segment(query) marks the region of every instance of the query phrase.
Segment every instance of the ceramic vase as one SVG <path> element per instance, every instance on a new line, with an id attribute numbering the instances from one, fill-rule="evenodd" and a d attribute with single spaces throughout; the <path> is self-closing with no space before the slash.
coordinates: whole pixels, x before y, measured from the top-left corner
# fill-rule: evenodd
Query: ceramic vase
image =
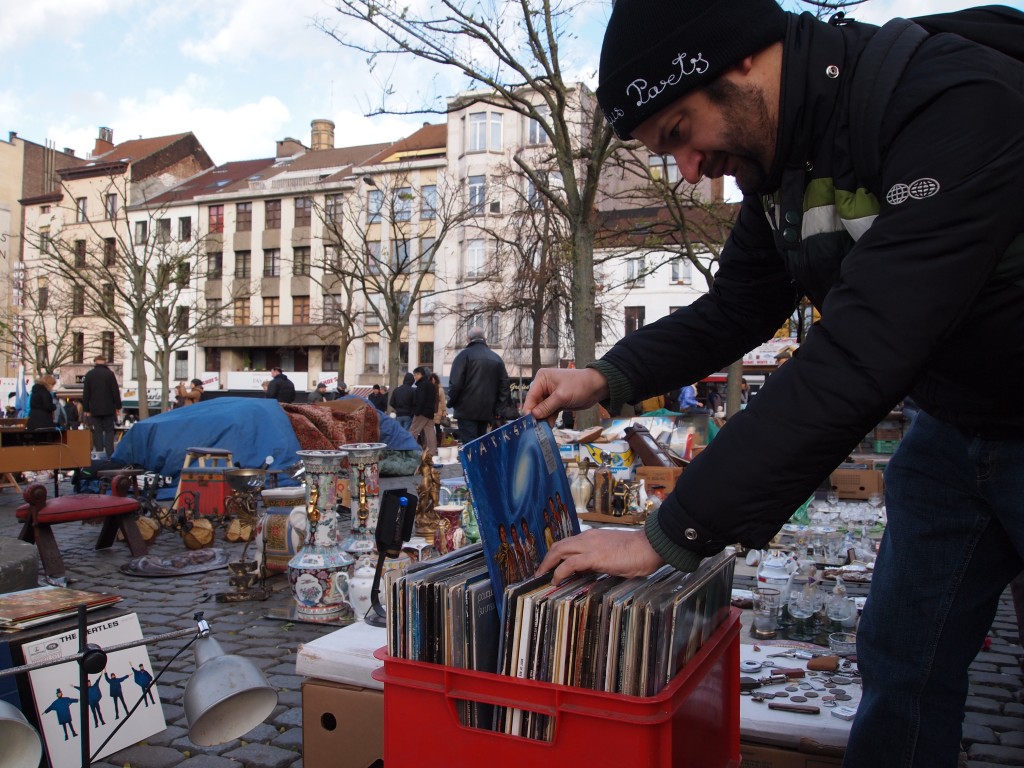
<path id="1" fill-rule="evenodd" d="M 594 485 L 589 476 L 590 461 L 586 458 L 579 461 L 576 473 L 570 487 L 570 491 L 573 499 L 577 515 L 581 515 L 588 512 L 587 508 L 593 493 Z"/>
<path id="2" fill-rule="evenodd" d="M 351 443 L 342 445 L 341 449 L 348 455 L 349 481 L 352 514 L 351 535 L 344 543 L 345 550 L 357 554 L 371 552 L 376 548 L 374 539 L 380 508 L 379 462 L 381 453 L 387 447 L 387 443 Z"/>
<path id="3" fill-rule="evenodd" d="M 333 621 L 351 616 L 352 609 L 348 583 L 354 573 L 355 561 L 341 546 L 338 534 L 337 495 L 335 478 L 340 472 L 345 453 L 339 450 L 298 451 L 305 469 L 307 530 L 304 546 L 288 563 L 288 574 L 298 613 L 315 620 Z"/>

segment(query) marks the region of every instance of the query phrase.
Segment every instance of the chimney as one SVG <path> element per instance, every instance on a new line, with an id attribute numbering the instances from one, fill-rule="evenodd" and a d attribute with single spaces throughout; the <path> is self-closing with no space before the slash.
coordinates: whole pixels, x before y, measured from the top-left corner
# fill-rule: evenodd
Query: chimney
<path id="1" fill-rule="evenodd" d="M 74 148 L 67 147 L 63 148 L 63 153 L 64 153 L 71 156 L 75 156 L 75 152 Z"/>
<path id="2" fill-rule="evenodd" d="M 287 137 L 277 141 L 277 145 L 276 158 L 290 157 L 303 151 L 306 148 L 297 140 L 291 137 Z"/>
<path id="3" fill-rule="evenodd" d="M 9 131 L 9 143 L 14 143 L 14 141 L 17 137 L 17 132 L 15 131 Z"/>
<path id="4" fill-rule="evenodd" d="M 95 141 L 95 145 L 92 154 L 94 156 L 99 156 L 105 154 L 113 149 L 113 132 L 111 128 L 107 127 L 100 127 L 98 136 Z"/>
<path id="5" fill-rule="evenodd" d="M 311 147 L 313 151 L 329 149 L 333 149 L 335 139 L 334 135 L 335 123 L 327 119 L 316 119 L 311 122 Z"/>

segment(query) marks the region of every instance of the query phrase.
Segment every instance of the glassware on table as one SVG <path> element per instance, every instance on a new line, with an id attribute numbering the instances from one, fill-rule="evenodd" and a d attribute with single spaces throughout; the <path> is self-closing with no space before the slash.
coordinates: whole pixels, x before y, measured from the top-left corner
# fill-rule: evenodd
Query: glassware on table
<path id="1" fill-rule="evenodd" d="M 794 624 L 788 633 L 792 639 L 805 640 L 812 638 L 814 634 L 814 616 L 820 609 L 822 605 L 822 598 L 819 590 L 815 588 L 795 590 L 791 593 L 788 608 L 790 617 L 794 620 Z"/>
<path id="2" fill-rule="evenodd" d="M 776 637 L 778 626 L 778 615 L 781 605 L 781 590 L 769 587 L 757 587 L 752 590 L 753 596 L 753 618 L 752 633 L 756 638 L 767 639 Z"/>

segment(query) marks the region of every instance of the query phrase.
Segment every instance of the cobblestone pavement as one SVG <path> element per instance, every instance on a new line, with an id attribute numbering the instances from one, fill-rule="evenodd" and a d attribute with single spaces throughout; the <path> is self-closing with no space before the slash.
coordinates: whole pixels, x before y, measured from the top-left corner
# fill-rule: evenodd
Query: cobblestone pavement
<path id="1" fill-rule="evenodd" d="M 107 550 L 94 550 L 98 526 L 66 523 L 53 528 L 67 569 L 69 586 L 80 589 L 118 593 L 125 599 L 116 608 L 137 613 L 146 638 L 194 626 L 193 614 L 202 610 L 215 638 L 227 653 L 236 653 L 255 662 L 279 692 L 279 704 L 265 722 L 240 739 L 214 747 L 198 747 L 188 740 L 182 698 L 192 666 L 191 649 L 174 662 L 158 681 L 167 729 L 132 747 L 113 754 L 93 764 L 95 768 L 229 768 L 302 768 L 301 678 L 295 672 L 296 653 L 301 644 L 307 643 L 337 628 L 312 624 L 287 622 L 264 618 L 269 608 L 287 608 L 293 603 L 285 574 L 275 574 L 266 582 L 273 595 L 265 602 L 217 603 L 214 595 L 229 591 L 227 569 L 171 578 L 149 578 L 125 575 L 118 569 L 132 557 L 122 541 Z M 15 520 L 15 508 L 23 500 L 11 488 L 0 491 L 0 537 L 16 538 L 20 527 Z M 147 646 L 155 673 L 187 642 L 187 638 Z M 185 551 L 185 546 L 175 533 L 163 530 L 149 548 L 150 554 L 165 556 Z M 382 488 L 402 488 L 414 491 L 419 476 L 381 479 Z M 237 560 L 244 544 L 225 542 L 219 529 L 215 546 L 225 548 Z M 61 483 L 61 495 L 72 493 L 70 483 Z M 52 496 L 52 481 L 45 485 Z"/>
<path id="2" fill-rule="evenodd" d="M 69 587 L 120 593 L 125 599 L 117 607 L 137 613 L 146 637 L 191 627 L 193 613 L 203 610 L 216 638 L 226 652 L 240 654 L 258 664 L 279 692 L 279 704 L 267 721 L 240 739 L 215 747 L 199 747 L 189 742 L 181 700 L 191 667 L 191 657 L 178 659 L 161 678 L 159 685 L 168 729 L 95 764 L 96 768 L 229 768 L 241 765 L 250 768 L 302 768 L 301 678 L 294 673 L 298 646 L 333 630 L 312 624 L 285 622 L 264 618 L 268 609 L 290 607 L 291 599 L 285 575 L 275 575 L 267 582 L 274 592 L 267 602 L 217 603 L 213 596 L 229 590 L 226 570 L 173 578 L 146 578 L 123 575 L 118 568 L 131 558 L 123 542 L 107 550 L 94 551 L 97 527 L 70 523 L 55 527 L 55 534 L 68 570 Z M 971 687 L 962 735 L 969 768 L 989 768 L 993 766 L 1024 766 L 1024 705 L 1017 699 L 1022 687 L 1017 622 L 1007 590 L 991 630 L 992 647 L 979 653 L 970 670 Z M 19 529 L 13 511 L 22 500 L 11 488 L 0 491 L 0 537 L 16 537 Z M 168 641 L 148 646 L 154 670 L 160 670 L 184 642 Z M 185 550 L 176 534 L 164 530 L 150 547 L 151 554 L 168 555 Z M 382 487 L 414 490 L 419 477 L 382 478 Z M 237 558 L 243 545 L 224 542 L 219 531 L 216 546 L 226 548 Z M 72 492 L 69 483 L 62 483 L 61 494 Z"/>

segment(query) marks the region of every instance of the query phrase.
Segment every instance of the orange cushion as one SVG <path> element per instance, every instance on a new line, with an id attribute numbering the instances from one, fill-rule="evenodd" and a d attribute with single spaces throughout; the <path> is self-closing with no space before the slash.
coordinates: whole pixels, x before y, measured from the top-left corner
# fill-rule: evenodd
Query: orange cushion
<path id="1" fill-rule="evenodd" d="M 47 500 L 37 516 L 37 523 L 53 524 L 91 519 L 135 512 L 139 509 L 139 502 L 131 498 L 106 495 L 84 494 L 73 494 Z M 27 503 L 16 508 L 16 519 L 23 522 L 29 519 L 31 508 Z"/>

